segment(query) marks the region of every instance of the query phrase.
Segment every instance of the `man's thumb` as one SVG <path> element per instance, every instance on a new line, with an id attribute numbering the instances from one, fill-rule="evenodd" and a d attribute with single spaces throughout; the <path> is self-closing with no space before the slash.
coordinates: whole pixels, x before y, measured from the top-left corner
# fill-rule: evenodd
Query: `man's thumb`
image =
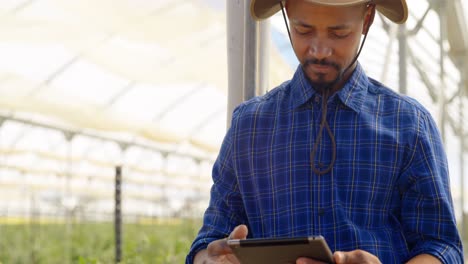
<path id="1" fill-rule="evenodd" d="M 345 263 L 346 255 L 342 252 L 337 251 L 333 254 L 334 256 L 335 263 L 339 264 L 341 263 Z"/>
<path id="2" fill-rule="evenodd" d="M 248 229 L 246 225 L 240 225 L 236 227 L 235 228 L 231 233 L 229 237 L 231 239 L 246 239 L 246 238 L 248 234 Z"/>

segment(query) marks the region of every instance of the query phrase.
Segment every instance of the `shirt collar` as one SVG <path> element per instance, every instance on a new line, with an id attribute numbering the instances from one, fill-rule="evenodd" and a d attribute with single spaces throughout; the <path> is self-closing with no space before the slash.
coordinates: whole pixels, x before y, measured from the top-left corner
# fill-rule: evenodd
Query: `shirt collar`
<path id="1" fill-rule="evenodd" d="M 359 112 L 367 94 L 369 83 L 368 78 L 360 64 L 358 63 L 352 75 L 342 88 L 336 94 L 343 104 L 357 112 Z M 308 102 L 317 92 L 315 91 L 303 72 L 301 65 L 299 65 L 291 81 L 291 107 L 296 108 Z"/>

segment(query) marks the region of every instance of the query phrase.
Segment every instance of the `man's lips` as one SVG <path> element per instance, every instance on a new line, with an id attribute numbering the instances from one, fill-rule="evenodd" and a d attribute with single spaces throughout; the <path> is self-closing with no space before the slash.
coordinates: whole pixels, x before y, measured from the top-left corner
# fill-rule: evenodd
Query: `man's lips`
<path id="1" fill-rule="evenodd" d="M 313 72 L 320 73 L 327 73 L 334 69 L 334 67 L 330 65 L 314 64 L 310 64 L 309 67 Z"/>

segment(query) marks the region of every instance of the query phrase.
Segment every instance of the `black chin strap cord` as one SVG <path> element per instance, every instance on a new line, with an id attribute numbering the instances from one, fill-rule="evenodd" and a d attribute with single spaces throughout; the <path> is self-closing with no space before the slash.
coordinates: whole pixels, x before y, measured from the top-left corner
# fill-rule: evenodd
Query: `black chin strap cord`
<path id="1" fill-rule="evenodd" d="M 322 175 L 330 172 L 332 169 L 336 161 L 336 142 L 335 137 L 329 126 L 327 119 L 327 106 L 331 87 L 327 87 L 322 94 L 322 112 L 321 121 L 318 133 L 318 136 L 315 141 L 313 147 L 311 154 L 311 167 L 314 173 L 318 175 Z M 315 163 L 315 158 L 317 154 L 318 148 L 322 140 L 323 130 L 325 128 L 331 140 L 332 148 L 332 155 L 330 163 L 326 168 L 322 170 L 320 164 L 318 169 Z M 347 71 L 355 64 L 361 52 L 367 37 L 368 32 L 370 27 L 370 22 L 369 22 L 365 31 L 364 37 L 359 49 L 356 55 L 351 62 L 342 73 L 341 76 L 344 76 Z M 283 3 L 281 0 L 280 3 L 281 9 L 291 45 L 293 46 L 292 40 L 289 27 L 287 21 Z M 373 16 L 375 11 L 375 3 L 369 3 L 366 7 L 372 7 L 371 16 Z"/>
<path id="2" fill-rule="evenodd" d="M 283 3 L 283 1 L 278 2 L 280 3 L 282 13 L 283 17 L 286 27 L 289 39 L 292 46 L 293 46 L 293 45 L 292 41 L 289 27 L 287 21 L 286 15 L 284 9 L 285 9 Z"/>
<path id="3" fill-rule="evenodd" d="M 330 172 L 335 164 L 336 158 L 336 142 L 335 137 L 329 126 L 328 122 L 326 118 L 327 114 L 327 105 L 329 94 L 329 89 L 325 89 L 322 94 L 322 114 L 321 121 L 318 133 L 318 136 L 315 141 L 313 147 L 311 154 L 311 167 L 314 173 L 318 175 L 322 175 Z M 316 167 L 315 160 L 318 148 L 322 140 L 323 130 L 325 128 L 331 140 L 332 148 L 332 155 L 330 163 L 325 169 L 321 170 L 322 165 L 323 164 L 319 163 L 319 168 Z"/>

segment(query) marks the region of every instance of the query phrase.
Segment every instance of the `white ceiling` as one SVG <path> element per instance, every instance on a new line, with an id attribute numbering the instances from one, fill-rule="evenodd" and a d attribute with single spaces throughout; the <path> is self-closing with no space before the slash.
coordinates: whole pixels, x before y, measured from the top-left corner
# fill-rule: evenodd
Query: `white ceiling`
<path id="1" fill-rule="evenodd" d="M 53 0 L 17 1 L 0 1 L 0 92 L 0 108 L 22 113 L 31 113 L 60 121 L 64 126 L 74 128 L 87 128 L 102 132 L 121 132 L 158 142 L 192 145 L 209 153 L 215 153 L 225 130 L 227 73 L 225 27 L 225 14 L 207 1 L 143 1 L 127 0 L 73 1 Z M 273 54 L 275 69 L 284 68 L 286 73 L 290 70 L 277 54 Z M 281 80 L 281 76 L 272 76 L 273 82 Z"/>

